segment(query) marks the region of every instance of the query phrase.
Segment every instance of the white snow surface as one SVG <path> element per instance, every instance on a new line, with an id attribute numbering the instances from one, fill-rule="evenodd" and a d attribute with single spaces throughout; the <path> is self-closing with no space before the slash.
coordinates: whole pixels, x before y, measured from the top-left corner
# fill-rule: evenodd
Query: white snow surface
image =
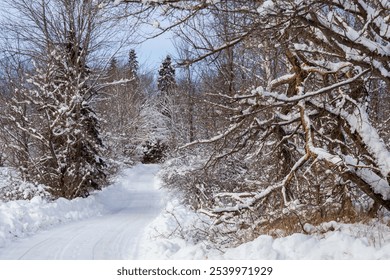
<path id="1" fill-rule="evenodd" d="M 207 222 L 207 218 L 193 212 L 174 200 L 168 203 L 165 211 L 149 225 L 141 243 L 141 259 L 231 259 L 244 260 L 263 259 L 322 260 L 326 259 L 343 260 L 349 260 L 358 259 L 362 260 L 385 259 L 390 259 L 390 228 L 381 222 L 374 220 L 367 224 L 342 224 L 334 221 L 315 226 L 306 223 L 304 229 L 312 234 L 303 234 L 297 233 L 286 237 L 274 238 L 268 235 L 263 235 L 252 241 L 243 244 L 235 248 L 222 248 L 215 245 L 202 238 L 201 232 L 208 229 L 200 220 Z"/>
<path id="2" fill-rule="evenodd" d="M 0 259 L 137 259 L 139 238 L 142 236 L 144 228 L 161 212 L 161 197 L 162 191 L 158 190 L 159 184 L 154 174 L 158 171 L 158 165 L 138 165 L 133 168 L 125 170 L 117 179 L 115 183 L 101 191 L 93 194 L 85 199 L 80 198 L 72 200 L 60 199 L 53 202 L 46 202 L 37 196 L 29 201 L 23 200 L 0 203 Z"/>
<path id="3" fill-rule="evenodd" d="M 316 227 L 306 223 L 305 230 L 311 234 L 295 234 L 285 237 L 275 238 L 265 235 L 235 248 L 221 247 L 210 242 L 205 234 L 212 226 L 212 222 L 207 216 L 196 213 L 182 205 L 179 198 L 162 190 L 160 181 L 156 175 L 159 170 L 159 165 L 137 165 L 133 168 L 124 170 L 112 185 L 84 199 L 77 199 L 70 201 L 62 198 L 50 203 L 39 197 L 28 200 L 22 200 L 7 202 L 0 202 L 0 259 L 188 259 L 390 259 L 390 227 L 375 220 L 367 224 L 357 224 L 351 225 L 329 222 Z"/>

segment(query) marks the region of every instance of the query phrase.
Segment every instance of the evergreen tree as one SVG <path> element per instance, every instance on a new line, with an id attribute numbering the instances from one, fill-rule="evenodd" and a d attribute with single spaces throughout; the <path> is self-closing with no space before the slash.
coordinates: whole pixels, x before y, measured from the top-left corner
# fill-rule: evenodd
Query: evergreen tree
<path id="1" fill-rule="evenodd" d="M 81 59 L 72 59 L 73 54 L 61 46 L 53 46 L 53 49 L 45 62 L 36 62 L 36 69 L 22 89 L 22 99 L 27 100 L 32 105 L 29 109 L 32 113 L 26 119 L 29 126 L 17 126 L 31 135 L 34 141 L 29 144 L 34 153 L 30 155 L 27 172 L 31 178 L 38 182 L 49 186 L 53 195 L 57 197 L 73 198 L 81 196 L 86 197 L 91 189 L 100 189 L 105 182 L 105 164 L 101 156 L 102 142 L 99 135 L 98 121 L 89 101 L 94 90 L 90 85 L 90 73 L 85 64 L 79 63 L 75 66 L 74 62 Z"/>
<path id="2" fill-rule="evenodd" d="M 134 49 L 131 49 L 129 52 L 129 58 L 128 62 L 129 76 L 131 78 L 135 78 L 137 77 L 137 73 L 139 68 L 139 64 L 138 62 L 136 53 Z"/>
<path id="3" fill-rule="evenodd" d="M 175 76 L 175 70 L 172 65 L 171 57 L 168 55 L 162 63 L 158 72 L 158 79 L 157 83 L 159 94 L 157 98 L 155 107 L 158 111 L 154 113 L 154 120 L 152 120 L 152 124 L 158 124 L 151 129 L 151 133 L 148 140 L 143 145 L 143 156 L 142 163 L 153 163 L 162 161 L 166 155 L 167 150 L 174 145 L 174 114 L 173 114 L 175 87 L 176 87 Z"/>
<path id="4" fill-rule="evenodd" d="M 6 138 L 21 144 L 10 147 L 11 153 L 18 156 L 13 165 L 22 171 L 24 179 L 47 186 L 54 197 L 64 197 L 69 199 L 88 196 L 89 191 L 103 187 L 106 182 L 106 167 L 102 156 L 103 148 L 99 133 L 99 123 L 93 107 L 99 82 L 95 71 L 87 66 L 87 61 L 92 53 L 98 49 L 101 41 L 98 34 L 103 34 L 107 28 L 109 19 L 100 20 L 106 12 L 96 2 L 82 1 L 55 0 L 57 1 L 41 1 L 39 5 L 34 5 L 33 1 L 8 1 L 20 17 L 10 19 L 9 33 L 15 31 L 14 38 L 25 37 L 23 47 L 20 51 L 23 55 L 23 61 L 30 61 L 34 63 L 25 66 L 26 70 L 11 92 L 13 100 L 8 100 L 5 110 L 8 114 L 1 114 L 2 121 L 11 127 L 14 133 Z M 17 25 L 17 30 L 12 29 Z"/>
<path id="5" fill-rule="evenodd" d="M 175 80 L 175 70 L 172 65 L 171 57 L 168 55 L 162 63 L 158 72 L 159 75 L 158 80 L 158 88 L 162 96 L 167 95 L 165 96 L 172 94 L 172 90 L 174 89 L 176 85 Z"/>
<path id="6" fill-rule="evenodd" d="M 130 80 L 127 84 L 126 92 L 129 94 L 130 100 L 127 100 L 134 103 L 140 103 L 142 99 L 141 95 L 140 80 L 138 74 L 139 64 L 137 59 L 137 55 L 134 49 L 129 50 L 129 56 L 128 60 L 127 69 L 124 74 L 128 76 L 126 78 Z"/>
<path id="7" fill-rule="evenodd" d="M 110 60 L 109 65 L 107 71 L 107 73 L 109 81 L 113 81 L 116 80 L 119 72 L 118 69 L 118 63 L 116 58 L 114 57 Z"/>
<path id="8" fill-rule="evenodd" d="M 174 90 L 176 86 L 175 75 L 175 70 L 172 65 L 171 57 L 168 55 L 162 63 L 158 72 L 159 77 L 158 78 L 157 84 L 159 92 L 159 101 L 160 112 L 165 116 L 172 120 L 173 114 L 172 110 L 174 102 Z M 170 123 L 169 127 L 173 126 Z"/>

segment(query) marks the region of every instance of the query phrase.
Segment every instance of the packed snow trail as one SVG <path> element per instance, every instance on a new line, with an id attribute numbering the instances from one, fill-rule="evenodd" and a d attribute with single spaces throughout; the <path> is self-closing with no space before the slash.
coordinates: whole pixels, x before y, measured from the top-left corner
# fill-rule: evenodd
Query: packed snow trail
<path id="1" fill-rule="evenodd" d="M 103 215 L 75 222 L 60 225 L 46 231 L 41 232 L 29 238 L 18 239 L 4 248 L 0 248 L 0 259 L 39 259 L 43 260 L 62 259 L 104 259 L 137 259 L 139 251 L 138 244 L 143 234 L 145 228 L 161 211 L 162 205 L 161 201 L 162 195 L 158 188 L 159 183 L 155 176 L 159 167 L 155 165 L 138 165 L 133 168 L 126 170 L 124 176 L 116 183 L 104 190 L 95 194 L 97 203 L 103 205 Z"/>

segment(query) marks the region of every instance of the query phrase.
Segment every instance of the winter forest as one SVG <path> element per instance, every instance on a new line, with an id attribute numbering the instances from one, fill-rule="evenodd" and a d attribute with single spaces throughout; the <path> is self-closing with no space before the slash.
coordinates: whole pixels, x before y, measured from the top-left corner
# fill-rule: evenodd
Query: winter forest
<path id="1" fill-rule="evenodd" d="M 379 224 L 389 231 L 390 209 L 390 2 L 386 0 L 241 0 L 234 1 L 125 0 L 1 0 L 0 69 L 0 167 L 3 177 L 8 176 L 0 188 L 0 204 L 18 200 L 28 200 L 38 196 L 50 202 L 60 198 L 71 200 L 85 197 L 108 186 L 121 170 L 139 164 L 158 164 L 163 189 L 178 196 L 181 205 L 200 218 L 188 231 L 178 222 L 176 233 L 197 242 L 204 240 L 216 246 L 234 247 L 265 235 L 284 237 L 295 233 L 308 234 L 335 229 L 318 226 L 334 221 L 346 224 Z M 174 34 L 175 55 L 168 53 L 159 66 L 145 67 L 146 61 L 140 61 L 136 50 L 141 42 L 165 33 Z M 153 30 L 146 35 L 142 33 L 146 28 Z"/>

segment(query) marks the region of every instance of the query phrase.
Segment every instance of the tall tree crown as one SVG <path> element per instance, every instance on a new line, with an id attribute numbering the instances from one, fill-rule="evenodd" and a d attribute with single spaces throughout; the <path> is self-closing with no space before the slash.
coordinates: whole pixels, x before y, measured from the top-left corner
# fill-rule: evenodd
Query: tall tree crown
<path id="1" fill-rule="evenodd" d="M 136 77 L 139 68 L 139 64 L 137 59 L 137 55 L 134 49 L 131 49 L 129 52 L 128 66 L 129 72 L 129 76 L 132 77 Z"/>
<path id="2" fill-rule="evenodd" d="M 175 79 L 175 70 L 172 65 L 172 61 L 170 56 L 168 55 L 162 63 L 158 72 L 159 75 L 158 80 L 158 88 L 161 94 L 169 94 L 170 91 L 174 88 L 176 84 Z"/>

